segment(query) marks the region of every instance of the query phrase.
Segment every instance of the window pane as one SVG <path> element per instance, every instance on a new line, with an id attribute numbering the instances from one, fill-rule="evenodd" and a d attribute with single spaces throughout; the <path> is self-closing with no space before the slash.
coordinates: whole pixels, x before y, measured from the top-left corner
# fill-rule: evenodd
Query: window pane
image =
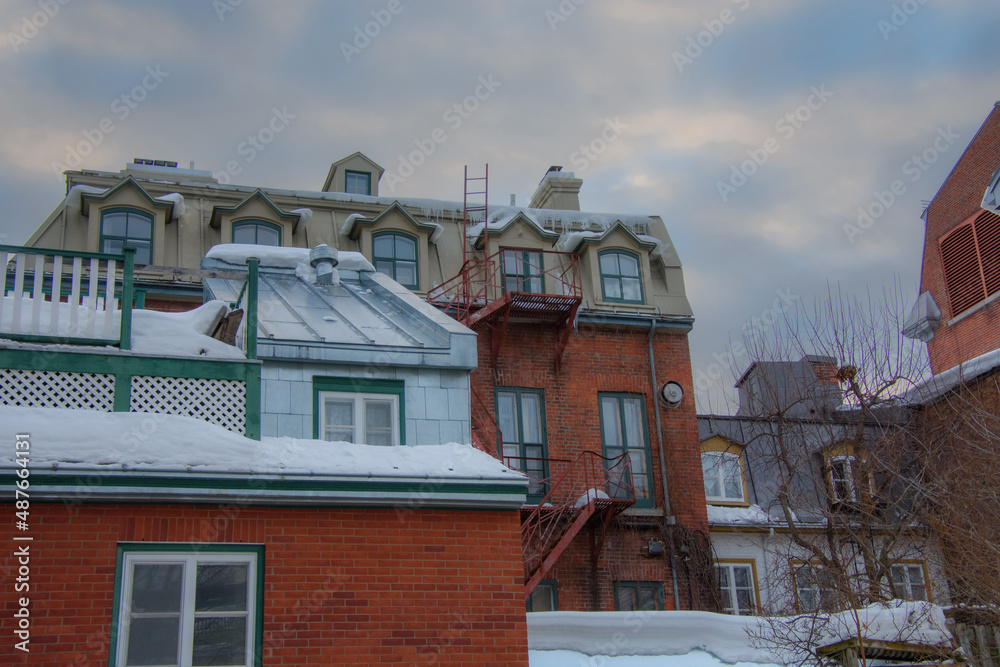
<path id="1" fill-rule="evenodd" d="M 649 586 L 640 586 L 639 592 L 640 598 L 641 609 L 647 611 L 658 610 L 656 590 Z"/>
<path id="2" fill-rule="evenodd" d="M 642 301 L 641 281 L 630 278 L 624 278 L 621 280 L 622 290 L 622 298 L 631 301 Z"/>
<path id="3" fill-rule="evenodd" d="M 392 410 L 393 402 L 389 400 L 366 399 L 364 403 L 365 415 L 366 444 L 384 446 L 393 446 L 392 429 Z"/>
<path id="4" fill-rule="evenodd" d="M 200 617 L 195 619 L 192 659 L 192 664 L 198 666 L 231 665 L 246 665 L 246 648 L 247 616 L 239 617 Z"/>
<path id="5" fill-rule="evenodd" d="M 101 251 L 106 253 L 121 254 L 124 244 L 123 240 L 117 239 L 105 239 Z"/>
<path id="6" fill-rule="evenodd" d="M 625 417 L 625 425 L 626 445 L 629 449 L 638 448 L 644 448 L 642 423 L 643 416 L 642 411 L 642 401 L 635 398 L 624 398 L 623 402 Z"/>
<path id="7" fill-rule="evenodd" d="M 394 278 L 395 280 L 404 285 L 417 285 L 417 272 L 415 263 L 407 261 L 396 261 L 396 274 Z"/>
<path id="8" fill-rule="evenodd" d="M 324 436 L 326 440 L 335 441 L 355 442 L 354 401 L 348 400 L 327 398 L 324 405 L 325 429 Z"/>
<path id="9" fill-rule="evenodd" d="M 373 263 L 376 271 L 385 275 L 395 278 L 394 262 L 390 260 L 384 260 L 376 259 Z"/>
<path id="10" fill-rule="evenodd" d="M 256 243 L 256 227 L 253 225 L 241 225 L 233 228 L 233 242 L 240 244 L 252 244 Z"/>
<path id="11" fill-rule="evenodd" d="M 400 235 L 395 235 L 395 255 L 396 259 L 402 259 L 416 261 L 416 246 L 414 240 L 408 237 Z"/>
<path id="12" fill-rule="evenodd" d="M 516 406 L 516 394 L 511 392 L 497 392 L 497 421 L 501 431 L 501 437 L 504 442 L 519 442 L 517 427 Z"/>
<path id="13" fill-rule="evenodd" d="M 554 591 L 552 585 L 539 584 L 532 593 L 530 599 L 530 610 L 536 612 L 555 611 Z"/>
<path id="14" fill-rule="evenodd" d="M 719 476 L 719 454 L 715 452 L 703 452 L 702 456 L 703 476 L 706 496 L 710 498 L 716 498 L 721 497 L 721 486 Z"/>
<path id="15" fill-rule="evenodd" d="M 541 406 L 538 394 L 524 393 L 521 396 L 522 438 L 522 442 L 531 443 L 538 443 L 542 442 L 541 428 Z"/>
<path id="16" fill-rule="evenodd" d="M 724 589 L 730 587 L 729 576 L 729 566 L 717 566 L 716 569 L 720 587 Z"/>
<path id="17" fill-rule="evenodd" d="M 206 564 L 197 567 L 195 610 L 199 612 L 208 611 L 247 611 L 247 588 L 249 568 L 247 564 Z"/>
<path id="18" fill-rule="evenodd" d="M 600 256 L 600 272 L 604 275 L 615 276 L 619 275 L 618 260 L 618 255 L 614 253 L 605 253 Z"/>
<path id="19" fill-rule="evenodd" d="M 722 458 L 725 489 L 725 497 L 729 499 L 738 500 L 743 500 L 743 489 L 741 469 L 738 456 L 727 454 Z"/>
<path id="20" fill-rule="evenodd" d="M 133 567 L 132 597 L 130 613 L 134 614 L 149 613 L 180 612 L 182 584 L 184 565 L 179 563 L 171 564 L 137 563 Z"/>
<path id="21" fill-rule="evenodd" d="M 274 246 L 280 245 L 280 235 L 278 231 L 270 227 L 260 225 L 257 229 L 257 244 L 263 245 Z"/>
<path id="22" fill-rule="evenodd" d="M 751 570 L 749 566 L 733 566 L 734 583 L 737 588 L 747 588 L 752 587 L 752 583 Z"/>
<path id="23" fill-rule="evenodd" d="M 126 227 L 127 213 L 124 212 L 106 213 L 102 218 L 102 234 L 107 235 L 111 235 L 124 237 L 126 234 Z"/>
<path id="24" fill-rule="evenodd" d="M 172 617 L 132 618 L 129 624 L 128 648 L 126 658 L 126 666 L 179 665 L 179 631 L 180 619 L 179 614 Z"/>
<path id="25" fill-rule="evenodd" d="M 636 592 L 634 588 L 630 586 L 620 586 L 618 590 L 618 610 L 623 611 L 632 611 L 637 610 L 637 605 Z"/>
<path id="26" fill-rule="evenodd" d="M 388 234 L 383 234 L 373 239 L 373 254 L 378 257 L 387 258 L 394 258 L 394 251 L 393 236 Z"/>
<path id="27" fill-rule="evenodd" d="M 606 278 L 608 277 L 602 279 L 603 290 L 604 292 L 604 297 L 610 299 L 622 299 L 622 293 L 620 280 L 616 278 Z"/>
<path id="28" fill-rule="evenodd" d="M 618 400 L 612 397 L 603 397 L 601 401 L 603 441 L 606 448 L 616 448 L 621 446 Z"/>
<path id="29" fill-rule="evenodd" d="M 750 614 L 754 606 L 752 595 L 752 591 L 748 590 L 738 589 L 736 592 L 737 607 L 741 615 L 742 614 Z"/>
<path id="30" fill-rule="evenodd" d="M 635 278 L 639 277 L 639 266 L 638 261 L 634 257 L 624 254 L 617 254 L 621 276 L 635 277 Z"/>
<path id="31" fill-rule="evenodd" d="M 150 243 L 147 241 L 138 241 L 130 238 L 126 243 L 127 246 L 136 248 L 134 259 L 135 264 L 151 264 Z"/>
<path id="32" fill-rule="evenodd" d="M 151 227 L 152 223 L 151 219 L 145 216 L 134 213 L 129 213 L 127 219 L 127 235 L 134 238 L 147 239 L 151 239 Z"/>

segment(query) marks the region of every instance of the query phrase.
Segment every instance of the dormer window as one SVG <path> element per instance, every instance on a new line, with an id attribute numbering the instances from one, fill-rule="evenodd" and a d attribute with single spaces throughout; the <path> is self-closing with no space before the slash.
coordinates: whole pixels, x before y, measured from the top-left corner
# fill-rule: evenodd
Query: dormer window
<path id="1" fill-rule="evenodd" d="M 538 251 L 511 249 L 504 249 L 502 254 L 503 274 L 503 285 L 504 293 L 517 292 L 544 293 L 543 266 L 543 258 L 542 253 Z"/>
<path id="2" fill-rule="evenodd" d="M 146 265 L 151 263 L 152 251 L 153 216 L 139 210 L 123 208 L 104 209 L 101 214 L 100 250 L 105 253 L 120 254 L 125 247 L 132 247 L 136 249 L 134 262 L 138 265 Z"/>
<path id="3" fill-rule="evenodd" d="M 746 500 L 745 496 L 744 481 L 740 454 L 735 452 L 711 451 L 702 453 L 702 461 L 706 500 L 710 501 L 716 501 L 742 503 Z"/>
<path id="4" fill-rule="evenodd" d="M 281 228 L 275 224 L 257 220 L 232 222 L 232 242 L 240 244 L 251 244 L 271 246 L 281 246 Z"/>
<path id="5" fill-rule="evenodd" d="M 367 172 L 354 171 L 348 170 L 345 173 L 345 192 L 349 194 L 371 195 L 371 174 Z"/>
<path id="6" fill-rule="evenodd" d="M 417 240 L 412 236 L 398 232 L 382 232 L 372 234 L 373 253 L 373 264 L 376 270 L 392 278 L 409 289 L 418 289 L 418 265 Z"/>
<path id="7" fill-rule="evenodd" d="M 639 304 L 644 303 L 642 280 L 639 257 L 633 253 L 619 250 L 607 250 L 599 253 L 599 262 L 603 300 L 609 302 Z"/>

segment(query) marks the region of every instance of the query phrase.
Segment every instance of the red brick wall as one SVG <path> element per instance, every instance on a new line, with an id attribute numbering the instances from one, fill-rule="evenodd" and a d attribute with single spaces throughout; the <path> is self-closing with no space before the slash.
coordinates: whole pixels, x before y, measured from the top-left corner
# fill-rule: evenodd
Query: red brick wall
<path id="1" fill-rule="evenodd" d="M 660 328 L 653 343 L 659 384 L 677 380 L 687 393 L 678 409 L 660 408 L 651 381 L 648 348 L 649 329 L 584 325 L 572 333 L 558 374 L 555 370 L 555 329 L 540 324 L 510 324 L 502 341 L 496 369 L 491 365 L 491 333 L 483 327 L 479 331 L 479 368 L 472 374 L 472 384 L 492 413 L 494 409 L 494 386 L 540 388 L 544 390 L 549 458 L 573 458 L 583 450 L 602 451 L 597 392 L 631 392 L 645 396 L 657 508 L 664 507 L 654 410 L 660 411 L 672 511 L 682 525 L 707 533 L 707 519 L 687 335 Z M 610 531 L 596 571 L 591 568 L 588 530 L 582 531 L 548 578 L 557 578 L 560 610 L 614 610 L 612 580 L 664 581 L 667 608 L 674 608 L 669 563 L 664 557 L 647 559 L 640 556 L 639 547 L 660 534 L 656 529 L 640 533 L 616 528 Z M 682 599 L 680 608 L 687 608 L 688 602 Z"/>
<path id="2" fill-rule="evenodd" d="M 31 508 L 30 579 L 31 653 L 14 651 L 12 616 L 16 608 L 10 542 L 4 559 L 1 664 L 61 667 L 107 666 L 117 542 L 231 542 L 265 544 L 263 665 L 416 665 L 528 665 L 517 512 L 422 510 L 400 514 L 391 509 L 310 509 L 234 508 L 227 511 L 214 506 L 128 507 L 89 505 L 67 508 L 61 505 L 34 503 Z"/>
<path id="3" fill-rule="evenodd" d="M 967 220 L 978 211 L 991 176 L 1000 164 L 1000 107 L 995 107 L 928 208 L 921 282 L 921 292 L 929 290 L 942 312 L 942 324 L 928 345 L 932 370 L 938 374 L 964 361 L 1000 347 L 1000 301 L 989 304 L 952 325 L 946 324 L 954 315 L 951 311 L 944 279 L 938 240 L 950 230 Z"/>

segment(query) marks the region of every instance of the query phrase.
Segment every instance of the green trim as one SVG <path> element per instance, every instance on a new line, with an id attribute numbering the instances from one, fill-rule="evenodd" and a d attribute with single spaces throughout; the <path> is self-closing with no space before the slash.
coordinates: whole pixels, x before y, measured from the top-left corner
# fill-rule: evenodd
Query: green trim
<path id="1" fill-rule="evenodd" d="M 558 594 L 558 585 L 556 579 L 542 579 L 537 585 L 535 590 L 542 588 L 547 588 L 551 591 L 553 606 L 552 611 L 559 611 Z M 530 595 L 526 598 L 526 612 L 531 613 L 535 610 L 532 609 L 532 599 Z"/>
<path id="2" fill-rule="evenodd" d="M 601 286 L 602 300 L 609 303 L 636 304 L 645 304 L 645 287 L 642 269 L 642 262 L 640 258 L 637 254 L 630 251 L 618 249 L 609 249 L 598 252 L 598 270 Z M 608 255 L 625 255 L 630 257 L 637 262 L 638 276 L 625 275 L 620 273 L 616 274 L 605 274 L 601 265 L 601 258 Z M 624 290 L 621 280 L 625 278 L 638 280 L 640 288 L 640 298 L 637 300 L 632 299 L 609 297 L 606 292 L 605 287 L 605 278 L 618 280 L 620 291 L 624 296 Z"/>
<path id="3" fill-rule="evenodd" d="M 377 267 L 378 261 L 389 262 L 392 266 L 392 273 L 390 277 L 409 289 L 419 290 L 420 276 L 419 247 L 419 239 L 413 235 L 395 230 L 378 231 L 372 234 L 372 263 Z M 407 262 L 410 261 L 414 264 L 416 283 L 411 284 L 407 283 L 402 283 L 397 277 L 397 262 Z M 404 258 L 395 257 L 395 237 L 402 237 L 412 242 L 414 255 L 412 260 Z M 393 257 L 380 256 L 375 254 L 375 240 L 383 237 L 393 237 Z"/>
<path id="4" fill-rule="evenodd" d="M 222 543 L 121 543 L 117 544 L 114 583 L 114 592 L 111 630 L 109 640 L 109 667 L 116 667 L 121 593 L 124 574 L 124 558 L 126 553 L 201 553 L 252 554 L 256 556 L 256 575 L 254 621 L 254 656 L 253 667 L 262 667 L 263 646 L 265 545 L 257 545 Z"/>
<path id="5" fill-rule="evenodd" d="M 134 207 L 122 206 L 104 208 L 100 212 L 99 248 L 103 249 L 105 240 L 118 240 L 122 241 L 123 253 L 128 247 L 129 241 L 148 241 L 149 264 L 153 264 L 153 242 L 155 234 L 155 217 L 146 211 Z M 115 213 L 125 213 L 146 219 L 149 223 L 149 238 L 128 235 L 128 217 L 126 223 L 125 235 L 106 234 L 104 230 L 105 216 Z"/>
<path id="6" fill-rule="evenodd" d="M 367 196 L 372 196 L 372 174 L 369 172 L 354 170 L 344 170 L 345 179 L 344 192 L 347 194 L 355 194 Z M 363 176 L 367 178 L 367 192 L 353 192 L 348 189 L 348 177 L 353 175 L 354 176 Z"/>
<path id="7" fill-rule="evenodd" d="M 120 323 L 120 336 L 119 349 L 126 350 L 131 350 L 131 333 L 133 298 L 133 276 L 135 253 L 135 249 L 130 247 L 124 247 L 124 259 Z"/>
<path id="8" fill-rule="evenodd" d="M 501 285 L 503 294 L 507 293 L 507 277 L 515 278 L 521 286 L 530 286 L 530 281 L 536 278 L 541 282 L 539 291 L 521 289 L 516 291 L 542 294 L 546 294 L 544 267 L 544 253 L 540 250 L 506 247 L 501 247 Z M 513 252 L 515 256 L 515 270 L 518 258 L 522 263 L 523 273 L 507 272 L 506 257 L 506 252 Z M 532 273 L 533 269 L 525 257 L 527 253 L 538 254 L 538 262 L 537 273 Z"/>
<path id="9" fill-rule="evenodd" d="M 236 244 L 235 237 L 235 233 L 238 228 L 252 226 L 256 228 L 263 227 L 270 229 L 278 233 L 278 243 L 273 247 L 278 247 L 282 246 L 282 236 L 283 230 L 280 225 L 263 220 L 250 218 L 237 221 L 233 221 L 231 225 L 231 242 Z M 258 236 L 255 230 L 255 245 L 263 245 L 268 246 L 271 244 L 261 244 L 256 240 Z"/>
<path id="10" fill-rule="evenodd" d="M 543 463 L 543 479 L 548 479 L 549 473 L 546 412 L 545 408 L 544 389 L 513 387 L 494 387 L 494 404 L 495 414 L 499 417 L 498 397 L 500 393 L 513 393 L 516 397 L 516 415 L 518 434 L 518 440 L 508 444 L 517 444 L 519 448 L 519 456 L 523 457 L 527 456 L 525 449 L 528 446 L 541 446 Z M 540 408 L 540 419 L 541 443 L 523 443 L 523 417 L 521 399 L 522 394 L 532 394 L 538 397 Z M 542 483 L 543 489 L 541 495 L 528 493 L 527 500 L 529 504 L 536 503 L 542 500 L 549 490 L 549 483 Z M 497 453 L 503 460 L 503 451 Z M 502 437 L 498 440 L 507 444 Z M 499 430 L 499 419 L 496 420 Z"/>
<path id="11" fill-rule="evenodd" d="M 602 403 L 604 398 L 613 398 L 617 401 L 621 431 L 617 434 L 623 451 L 631 453 L 636 449 L 630 449 L 626 440 L 625 426 L 626 420 L 624 408 L 624 399 L 638 399 L 641 404 L 643 449 L 646 460 L 646 466 L 647 488 L 649 497 L 644 499 L 636 498 L 635 508 L 655 508 L 655 493 L 651 449 L 647 422 L 648 418 L 646 409 L 645 396 L 641 394 L 618 392 L 598 392 L 598 411 L 602 445 L 602 452 L 605 457 L 609 456 L 607 449 L 603 407 Z M 628 474 L 632 474 L 631 467 Z"/>
<path id="12" fill-rule="evenodd" d="M 320 412 L 319 396 L 321 392 L 327 392 L 393 394 L 398 397 L 399 415 L 399 446 L 406 446 L 405 415 L 405 384 L 404 380 L 313 376 L 313 439 L 323 440 L 319 432 Z"/>
<path id="13" fill-rule="evenodd" d="M 90 203 L 92 201 L 98 202 L 107 200 L 119 191 L 129 187 L 133 188 L 147 200 L 150 206 L 168 208 L 173 211 L 174 206 L 173 202 L 154 199 L 129 175 L 120 183 L 102 193 L 82 193 L 81 200 L 84 215 L 88 215 Z"/>
<path id="14" fill-rule="evenodd" d="M 656 600 L 657 610 L 665 610 L 665 595 L 663 582 L 659 581 L 619 581 L 617 580 L 613 582 L 614 605 L 615 611 L 634 611 L 620 609 L 619 600 L 619 591 L 622 589 L 632 589 L 634 592 L 637 606 L 641 606 L 641 597 L 640 592 L 643 590 L 653 590 Z M 646 611 L 640 608 L 635 611 Z"/>
<path id="15" fill-rule="evenodd" d="M 110 374 L 127 374 L 198 379 L 247 380 L 251 375 L 251 368 L 255 366 L 259 369 L 259 363 L 249 363 L 236 360 L 180 359 L 142 356 L 76 352 L 56 352 L 0 348 L 0 367 L 22 370 L 56 371 Z"/>
<path id="16" fill-rule="evenodd" d="M 217 206 L 213 207 L 209 223 L 211 227 L 218 228 L 220 225 L 219 217 L 223 214 L 235 214 L 241 209 L 249 204 L 255 199 L 260 198 L 275 214 L 278 218 L 295 223 L 300 219 L 298 214 L 286 213 L 277 208 L 276 206 L 259 187 L 251 194 L 238 204 L 229 207 Z"/>
<path id="17" fill-rule="evenodd" d="M 249 360 L 257 360 L 258 328 L 258 299 L 259 281 L 258 277 L 259 269 L 259 258 L 252 257 L 247 259 L 248 267 L 248 276 L 246 285 L 248 290 L 246 314 L 246 355 Z"/>
<path id="18" fill-rule="evenodd" d="M 99 346 L 113 346 L 118 345 L 120 341 L 116 339 L 90 338 L 82 338 L 62 336 L 18 334 L 10 334 L 4 333 L 3 336 L 10 339 L 24 342 L 65 344 Z M 51 354 L 48 351 L 44 354 Z"/>
<path id="19" fill-rule="evenodd" d="M 261 436 L 261 364 L 255 364 L 248 369 L 245 387 L 245 436 L 250 439 L 260 440 Z"/>

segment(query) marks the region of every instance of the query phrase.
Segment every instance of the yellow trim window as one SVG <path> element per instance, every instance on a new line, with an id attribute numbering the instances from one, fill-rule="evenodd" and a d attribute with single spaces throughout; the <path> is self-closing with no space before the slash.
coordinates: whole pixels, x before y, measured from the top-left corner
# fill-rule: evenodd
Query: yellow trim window
<path id="1" fill-rule="evenodd" d="M 706 451 L 701 454 L 706 499 L 710 501 L 737 502 L 746 502 L 741 457 L 741 453 L 722 451 Z"/>
<path id="2" fill-rule="evenodd" d="M 753 562 L 716 562 L 716 571 L 722 599 L 724 613 L 736 615 L 752 615 L 756 613 L 758 604 Z"/>

